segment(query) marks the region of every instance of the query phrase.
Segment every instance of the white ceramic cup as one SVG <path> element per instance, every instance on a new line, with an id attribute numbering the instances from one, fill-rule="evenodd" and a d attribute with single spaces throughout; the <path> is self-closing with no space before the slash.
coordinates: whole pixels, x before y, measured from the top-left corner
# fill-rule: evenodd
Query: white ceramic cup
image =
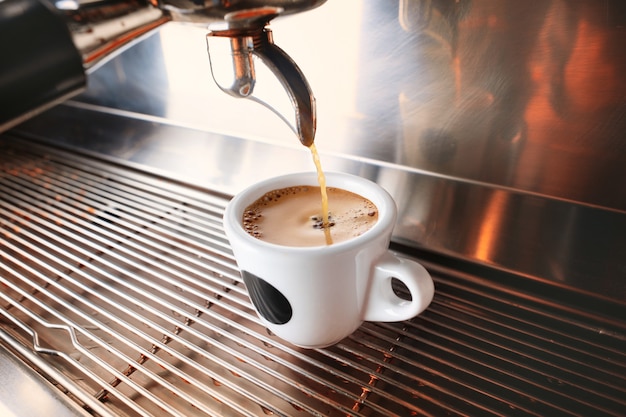
<path id="1" fill-rule="evenodd" d="M 378 210 L 378 220 L 372 228 L 361 235 L 352 239 L 326 246 L 304 247 L 291 247 L 265 242 L 249 235 L 243 228 L 243 211 L 251 204 L 269 191 L 299 185 L 318 186 L 316 172 L 306 172 L 275 177 L 253 185 L 236 195 L 227 206 L 224 216 L 224 227 L 251 299 L 261 320 L 277 336 L 297 346 L 309 348 L 325 347 L 336 343 L 353 333 L 365 321 L 400 321 L 413 318 L 427 308 L 434 296 L 434 284 L 427 270 L 417 262 L 395 256 L 388 248 L 397 213 L 395 202 L 385 190 L 373 182 L 357 176 L 332 172 L 326 173 L 327 186 L 349 191 L 365 197 L 375 204 Z M 392 277 L 400 280 L 410 292 L 411 300 L 401 298 L 392 290 Z"/>

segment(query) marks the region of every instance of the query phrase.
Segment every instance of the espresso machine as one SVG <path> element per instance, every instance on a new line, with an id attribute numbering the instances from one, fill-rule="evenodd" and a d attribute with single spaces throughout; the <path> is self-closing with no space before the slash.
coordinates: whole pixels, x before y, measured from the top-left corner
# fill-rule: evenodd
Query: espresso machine
<path id="1" fill-rule="evenodd" d="M 626 416 L 626 396 L 626 168 L 626 9 L 622 0 L 448 0 L 216 1 L 118 2 L 3 0 L 0 30 L 0 264 L 0 415 L 106 416 Z M 313 136 L 324 170 L 351 173 L 378 183 L 392 195 L 399 209 L 390 249 L 425 266 L 435 281 L 435 296 L 428 309 L 413 319 L 395 323 L 366 322 L 352 335 L 325 349 L 299 349 L 274 336 L 257 318 L 223 230 L 222 217 L 227 201 L 242 189 L 265 178 L 315 169 L 307 145 Z M 55 22 L 27 45 L 23 41 L 38 25 L 8 25 L 32 7 Z M 408 298 L 406 288 L 394 283 L 396 295 Z"/>

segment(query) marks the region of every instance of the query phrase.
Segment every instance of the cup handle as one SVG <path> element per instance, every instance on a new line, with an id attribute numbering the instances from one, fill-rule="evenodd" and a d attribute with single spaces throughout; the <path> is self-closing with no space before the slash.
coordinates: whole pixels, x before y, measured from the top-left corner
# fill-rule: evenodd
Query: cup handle
<path id="1" fill-rule="evenodd" d="M 426 309 L 434 297 L 434 284 L 430 275 L 422 265 L 414 261 L 396 256 L 388 250 L 378 261 L 375 265 L 369 291 L 368 298 L 363 317 L 363 321 L 377 321 L 384 322 L 401 321 L 413 318 Z M 400 280 L 408 289 L 411 295 L 411 300 L 404 299 L 395 294 L 392 288 L 392 278 Z"/>

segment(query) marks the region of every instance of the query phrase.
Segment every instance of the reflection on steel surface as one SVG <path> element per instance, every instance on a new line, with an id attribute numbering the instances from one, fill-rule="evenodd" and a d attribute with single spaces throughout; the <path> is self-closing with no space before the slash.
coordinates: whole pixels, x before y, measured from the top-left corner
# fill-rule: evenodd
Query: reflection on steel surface
<path id="1" fill-rule="evenodd" d="M 35 375 L 27 365 L 6 352 L 0 346 L 0 381 L 2 381 L 0 391 L 0 414 L 4 417 L 41 416 L 45 415 L 59 417 L 87 417 L 91 415 L 75 406 L 61 393 L 39 375 Z M 5 339 L 3 334 L 0 339 Z M 0 333 L 5 333 L 1 329 Z"/>
<path id="2" fill-rule="evenodd" d="M 626 250 L 626 217 L 623 212 L 580 204 L 531 193 L 411 170 L 402 166 L 340 155 L 323 154 L 324 170 L 346 172 L 365 177 L 377 182 L 391 193 L 398 206 L 398 220 L 394 234 L 394 240 L 430 250 L 553 281 L 604 297 L 622 300 L 626 295 L 623 254 Z M 206 188 L 232 195 L 246 186 L 267 177 L 313 168 L 309 151 L 302 146 L 284 147 L 242 138 L 161 124 L 155 119 L 145 120 L 107 113 L 84 105 L 60 107 L 29 122 L 23 131 L 28 137 L 45 139 L 49 143 L 97 154 Z"/>
<path id="3" fill-rule="evenodd" d="M 625 231 L 626 194 L 621 179 L 626 177 L 626 98 L 626 49 L 622 48 L 626 14 L 619 1 L 544 2 L 440 1 L 399 2 L 329 2 L 314 10 L 275 22 L 276 34 L 299 33 L 278 40 L 305 72 L 319 101 L 317 145 L 327 170 L 347 171 L 373 179 L 390 190 L 398 202 L 400 216 L 395 239 L 417 246 L 474 260 L 617 298 L 626 294 Z M 264 108 L 226 97 L 208 79 L 205 45 L 198 28 L 170 25 L 101 68 L 89 80 L 89 90 L 80 100 L 22 126 L 24 132 L 141 164 L 230 194 L 261 177 L 313 168 L 308 154 L 296 148 L 291 130 Z M 199 130 L 181 129 L 176 125 L 191 126 Z"/>
<path id="4" fill-rule="evenodd" d="M 623 47 L 626 17 L 623 4 L 616 0 L 571 2 L 555 0 L 537 3 L 488 0 L 412 1 L 392 2 L 329 2 L 314 10 L 273 22 L 277 41 L 301 67 L 318 99 L 318 149 L 375 159 L 433 172 L 624 210 L 626 197 L 613 179 L 624 175 L 626 109 L 626 51 Z M 219 92 L 204 80 L 209 70 L 205 57 L 205 46 L 192 28 L 169 27 L 131 52 L 123 55 L 90 79 L 90 90 L 81 100 L 168 118 L 176 122 L 284 143 L 293 142 L 293 133 L 270 113 L 216 96 Z M 277 91 L 281 86 L 267 82 Z"/>

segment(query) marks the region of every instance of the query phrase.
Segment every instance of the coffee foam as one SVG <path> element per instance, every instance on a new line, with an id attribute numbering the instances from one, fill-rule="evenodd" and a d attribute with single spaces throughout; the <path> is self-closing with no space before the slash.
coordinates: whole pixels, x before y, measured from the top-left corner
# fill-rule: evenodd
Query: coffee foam
<path id="1" fill-rule="evenodd" d="M 325 228 L 329 229 L 333 244 L 351 239 L 364 233 L 372 227 L 378 220 L 378 210 L 372 202 L 361 196 L 342 189 L 328 187 L 329 209 L 329 222 L 328 226 L 323 226 L 320 192 L 320 188 L 316 186 L 295 186 L 276 190 L 267 193 L 245 209 L 243 216 L 243 228 L 251 235 L 261 240 L 287 246 L 319 246 L 326 245 Z"/>

